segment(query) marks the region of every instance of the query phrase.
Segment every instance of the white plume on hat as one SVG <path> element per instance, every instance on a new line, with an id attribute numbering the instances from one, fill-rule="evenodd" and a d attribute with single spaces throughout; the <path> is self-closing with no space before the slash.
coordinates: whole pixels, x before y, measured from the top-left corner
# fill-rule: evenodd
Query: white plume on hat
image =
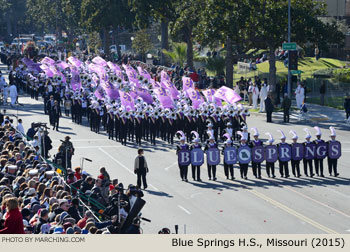
<path id="1" fill-rule="evenodd" d="M 180 130 L 176 132 L 176 134 L 180 134 L 182 136 L 178 138 L 181 140 L 179 141 L 185 141 L 186 139 L 185 135 L 183 131 Z"/>
<path id="2" fill-rule="evenodd" d="M 295 131 L 293 130 L 292 129 L 289 133 L 293 135 L 292 138 L 293 139 L 298 139 L 298 137 Z"/>
<path id="3" fill-rule="evenodd" d="M 207 133 L 209 137 L 209 140 L 215 140 L 214 136 L 209 130 Z"/>
<path id="4" fill-rule="evenodd" d="M 259 133 L 257 128 L 256 127 L 252 127 L 254 128 L 250 128 L 252 129 L 250 130 L 254 132 L 253 136 L 259 136 Z"/>
<path id="5" fill-rule="evenodd" d="M 329 136 L 336 136 L 336 132 L 334 127 L 330 126 L 329 128 L 331 132 L 331 135 Z"/>
<path id="6" fill-rule="evenodd" d="M 226 133 L 222 136 L 225 137 L 226 137 L 226 139 L 225 143 L 227 144 L 231 144 L 232 143 L 231 136 L 227 133 Z"/>
<path id="7" fill-rule="evenodd" d="M 267 132 L 266 131 L 265 135 L 269 136 L 269 140 L 268 141 L 269 143 L 273 143 L 274 141 L 274 139 L 271 133 Z"/>
<path id="8" fill-rule="evenodd" d="M 195 131 L 191 131 L 191 134 L 194 134 L 195 138 L 194 137 L 193 142 L 197 142 L 196 143 L 200 142 L 200 138 L 198 133 Z"/>
<path id="9" fill-rule="evenodd" d="M 247 140 L 247 138 L 245 136 L 241 131 L 237 131 L 237 135 L 238 133 L 241 137 L 241 140 Z"/>
<path id="10" fill-rule="evenodd" d="M 322 134 L 320 128 L 317 126 L 314 127 L 314 128 L 316 131 L 316 136 L 321 136 Z"/>
<path id="11" fill-rule="evenodd" d="M 280 139 L 286 139 L 286 137 L 283 131 L 279 129 L 280 130 L 276 130 L 281 133 L 281 135 Z"/>
<path id="12" fill-rule="evenodd" d="M 306 132 L 305 139 L 310 138 L 311 138 L 311 135 L 308 129 L 309 128 L 306 128 L 302 129 Z"/>

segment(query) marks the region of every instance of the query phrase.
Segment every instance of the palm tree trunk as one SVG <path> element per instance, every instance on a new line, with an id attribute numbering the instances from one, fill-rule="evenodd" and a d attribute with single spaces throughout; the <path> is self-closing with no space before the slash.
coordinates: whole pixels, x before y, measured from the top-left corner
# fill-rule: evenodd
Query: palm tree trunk
<path id="1" fill-rule="evenodd" d="M 227 50 L 226 59 L 226 86 L 230 88 L 233 88 L 233 55 L 232 46 L 232 42 L 231 38 L 227 37 L 226 44 L 226 52 Z"/>
<path id="2" fill-rule="evenodd" d="M 271 91 L 275 92 L 276 78 L 276 63 L 275 52 L 275 48 L 273 45 L 269 45 L 269 83 Z"/>
<path id="3" fill-rule="evenodd" d="M 192 33 L 192 29 L 189 27 L 187 27 L 186 32 L 187 51 L 187 65 L 192 69 L 194 69 L 193 54 L 193 50 Z"/>
<path id="4" fill-rule="evenodd" d="M 107 54 L 105 55 L 109 57 L 110 53 L 109 47 L 110 45 L 110 38 L 109 33 L 107 28 L 104 28 L 104 53 Z"/>
<path id="5" fill-rule="evenodd" d="M 168 22 L 167 18 L 163 18 L 161 21 L 161 48 L 167 50 L 168 50 Z M 162 65 L 166 65 L 166 57 L 162 51 L 161 56 L 161 63 Z"/>

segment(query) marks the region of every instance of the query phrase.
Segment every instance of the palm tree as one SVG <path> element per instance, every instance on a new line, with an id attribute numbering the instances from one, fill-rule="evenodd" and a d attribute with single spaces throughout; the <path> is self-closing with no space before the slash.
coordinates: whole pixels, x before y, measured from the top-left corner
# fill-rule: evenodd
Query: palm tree
<path id="1" fill-rule="evenodd" d="M 172 43 L 172 51 L 170 51 L 163 49 L 163 52 L 166 56 L 170 57 L 173 62 L 179 64 L 182 68 L 187 59 L 187 47 L 186 43 Z"/>
<path id="2" fill-rule="evenodd" d="M 218 57 L 218 56 L 216 57 L 208 57 L 206 61 L 206 69 L 210 71 L 215 73 L 216 77 L 217 76 L 224 73 L 225 65 L 226 67 L 225 60 L 223 57 Z"/>

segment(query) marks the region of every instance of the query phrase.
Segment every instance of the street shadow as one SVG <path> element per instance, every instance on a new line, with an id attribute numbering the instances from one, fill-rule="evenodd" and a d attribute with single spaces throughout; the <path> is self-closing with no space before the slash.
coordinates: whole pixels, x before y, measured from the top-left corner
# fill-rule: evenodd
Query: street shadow
<path id="1" fill-rule="evenodd" d="M 143 190 L 143 191 L 155 196 L 164 197 L 173 198 L 173 196 L 169 194 L 164 192 L 155 191 L 147 189 L 145 190 Z"/>

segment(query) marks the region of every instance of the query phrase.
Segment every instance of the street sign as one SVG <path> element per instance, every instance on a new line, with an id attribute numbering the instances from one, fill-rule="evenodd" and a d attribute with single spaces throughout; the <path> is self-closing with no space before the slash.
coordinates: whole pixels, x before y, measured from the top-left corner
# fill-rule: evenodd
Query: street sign
<path id="1" fill-rule="evenodd" d="M 294 75 L 299 75 L 304 71 L 298 70 L 291 70 L 291 74 Z"/>
<path id="2" fill-rule="evenodd" d="M 293 43 L 283 43 L 282 45 L 282 49 L 285 50 L 296 50 L 296 43 L 292 42 Z"/>

